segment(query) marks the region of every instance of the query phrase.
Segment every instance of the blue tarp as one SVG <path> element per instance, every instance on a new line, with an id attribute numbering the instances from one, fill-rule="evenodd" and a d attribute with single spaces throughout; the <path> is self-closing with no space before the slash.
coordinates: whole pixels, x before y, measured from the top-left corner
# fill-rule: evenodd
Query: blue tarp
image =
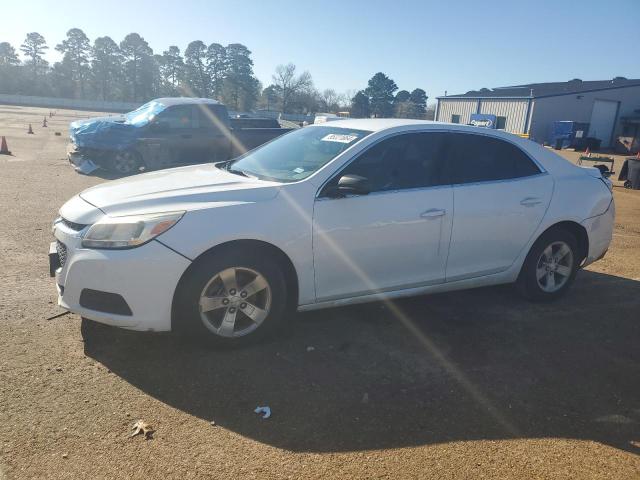
<path id="1" fill-rule="evenodd" d="M 79 147 L 118 151 L 124 150 L 133 145 L 142 134 L 142 127 L 146 126 L 152 119 L 166 107 L 162 103 L 152 101 L 131 112 L 121 116 L 98 117 L 92 119 L 75 121 L 70 124 L 70 132 L 71 140 Z"/>

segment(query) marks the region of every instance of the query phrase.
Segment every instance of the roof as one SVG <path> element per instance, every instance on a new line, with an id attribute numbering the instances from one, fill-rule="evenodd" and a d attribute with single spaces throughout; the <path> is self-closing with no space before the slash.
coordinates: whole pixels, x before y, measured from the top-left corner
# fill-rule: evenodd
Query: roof
<path id="1" fill-rule="evenodd" d="M 464 94 L 450 95 L 437 97 L 438 99 L 459 98 L 535 98 L 583 93 L 594 91 L 640 86 L 640 79 L 627 79 L 623 77 L 616 77 L 610 80 L 583 81 L 579 79 L 574 79 L 567 82 L 558 82 L 536 83 L 495 88 L 491 89 L 484 88 L 476 91 L 470 91 Z"/>
<path id="2" fill-rule="evenodd" d="M 325 123 L 310 125 L 313 127 L 323 128 L 330 127 L 346 128 L 359 130 L 378 131 L 396 127 L 415 125 L 425 125 L 440 124 L 441 122 L 428 121 L 424 120 L 398 119 L 396 118 L 381 118 L 377 119 L 350 119 L 338 120 Z"/>
<path id="3" fill-rule="evenodd" d="M 217 101 L 212 99 L 205 98 L 185 97 L 167 97 L 163 98 L 160 98 L 153 100 L 166 106 L 178 105 L 187 104 L 221 104 Z"/>

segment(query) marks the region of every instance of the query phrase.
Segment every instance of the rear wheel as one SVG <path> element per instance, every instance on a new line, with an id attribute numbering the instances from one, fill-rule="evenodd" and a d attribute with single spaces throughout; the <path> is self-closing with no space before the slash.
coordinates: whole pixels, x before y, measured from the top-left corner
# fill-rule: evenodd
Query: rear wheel
<path id="1" fill-rule="evenodd" d="M 287 297 L 285 277 L 278 263 L 267 257 L 245 249 L 215 252 L 200 259 L 189 272 L 178 288 L 173 324 L 176 330 L 185 332 L 207 343 L 222 346 L 240 346 L 266 337 L 283 325 L 287 302 Z"/>
<path id="2" fill-rule="evenodd" d="M 520 291 L 526 298 L 536 301 L 548 301 L 556 299 L 565 293 L 573 282 L 580 262 L 578 254 L 577 242 L 573 234 L 561 228 L 557 228 L 544 233 L 535 243 L 531 249 L 526 259 L 517 282 Z"/>

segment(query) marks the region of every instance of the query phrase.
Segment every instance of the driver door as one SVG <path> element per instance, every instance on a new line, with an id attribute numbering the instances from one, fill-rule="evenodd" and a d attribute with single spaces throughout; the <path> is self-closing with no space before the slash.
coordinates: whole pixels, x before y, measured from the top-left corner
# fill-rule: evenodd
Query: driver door
<path id="1" fill-rule="evenodd" d="M 443 160 L 441 153 L 443 134 L 436 132 L 417 132 L 398 135 L 382 140 L 365 151 L 332 178 L 319 193 L 314 206 L 313 231 L 313 245 L 317 301 L 322 301 L 443 283 L 453 216 L 453 195 L 451 186 L 442 182 Z M 340 177 L 346 174 L 354 174 L 367 178 L 371 185 L 371 193 L 364 195 L 351 195 L 339 198 L 331 194 Z"/>

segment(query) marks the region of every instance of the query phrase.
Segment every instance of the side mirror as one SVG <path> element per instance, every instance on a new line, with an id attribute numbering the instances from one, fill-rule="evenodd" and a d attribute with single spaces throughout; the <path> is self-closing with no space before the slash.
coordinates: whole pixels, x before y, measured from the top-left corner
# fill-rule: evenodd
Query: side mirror
<path id="1" fill-rule="evenodd" d="M 371 186 L 369 181 L 367 178 L 353 174 L 346 174 L 339 178 L 337 185 L 326 192 L 328 196 L 338 198 L 350 195 L 368 195 L 371 191 Z"/>

